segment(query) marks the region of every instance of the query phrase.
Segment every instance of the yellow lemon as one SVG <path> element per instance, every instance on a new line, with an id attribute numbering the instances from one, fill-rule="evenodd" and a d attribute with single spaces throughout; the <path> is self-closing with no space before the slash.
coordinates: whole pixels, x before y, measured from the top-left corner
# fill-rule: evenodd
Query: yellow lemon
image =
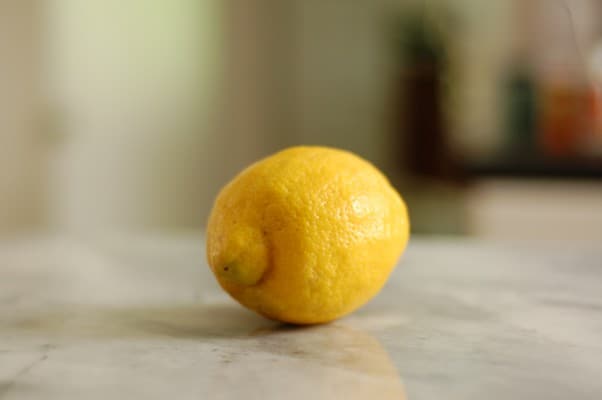
<path id="1" fill-rule="evenodd" d="M 245 169 L 221 190 L 214 204 L 207 227 L 207 253 L 208 261 L 220 285 L 241 304 L 269 318 L 291 323 L 306 324 L 327 322 L 349 313 L 364 304 L 381 289 L 406 246 L 409 235 L 409 221 L 405 204 L 383 174 L 368 162 L 349 152 L 326 147 L 293 147 L 263 159 Z"/>

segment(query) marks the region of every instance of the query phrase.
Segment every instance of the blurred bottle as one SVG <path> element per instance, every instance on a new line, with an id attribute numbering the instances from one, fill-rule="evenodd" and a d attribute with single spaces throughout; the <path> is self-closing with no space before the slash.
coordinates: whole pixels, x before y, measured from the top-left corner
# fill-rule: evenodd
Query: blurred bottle
<path id="1" fill-rule="evenodd" d="M 570 8 L 568 3 L 560 2 L 551 7 L 548 1 L 540 1 L 535 14 L 536 34 L 538 41 L 535 46 L 537 58 L 537 73 L 540 90 L 539 135 L 539 143 L 545 156 L 557 158 L 575 158 L 581 156 L 583 145 L 594 130 L 594 89 L 588 79 L 586 62 L 582 49 L 588 41 L 584 28 L 590 23 L 591 17 L 590 6 L 588 2 L 579 3 L 579 7 Z"/>
<path id="2" fill-rule="evenodd" d="M 536 111 L 536 85 L 531 71 L 527 62 L 520 60 L 512 64 L 507 78 L 504 84 L 505 94 L 505 99 L 506 125 L 505 130 L 508 134 L 508 142 L 506 150 L 510 153 L 515 155 L 526 154 L 533 154 L 536 150 L 536 122 L 537 118 Z"/>
<path id="3" fill-rule="evenodd" d="M 536 152 L 536 117 L 537 106 L 536 85 L 532 66 L 533 62 L 531 55 L 532 46 L 530 31 L 533 4 L 514 0 L 511 7 L 512 24 L 509 53 L 511 58 L 501 83 L 502 104 L 504 108 L 503 132 L 506 138 L 504 149 L 505 157 L 528 157 Z"/>
<path id="4" fill-rule="evenodd" d="M 540 124 L 541 130 L 541 145 L 546 156 L 568 158 L 580 156 L 583 145 L 592 134 L 594 129 L 594 103 L 595 99 L 593 88 L 585 83 L 579 84 L 568 82 L 561 79 L 550 79 L 543 82 L 542 93 L 542 108 Z"/>
<path id="5" fill-rule="evenodd" d="M 394 140 L 398 145 L 395 149 L 395 160 L 405 179 L 400 188 L 412 214 L 412 231 L 416 233 L 431 234 L 457 234 L 466 232 L 466 222 L 463 197 L 464 193 L 463 185 L 457 185 L 461 177 L 449 144 L 448 123 L 444 105 L 446 90 L 444 81 L 448 68 L 448 58 L 446 46 L 446 37 L 435 29 L 432 19 L 427 19 L 425 7 L 420 12 L 408 18 L 401 26 L 398 45 L 396 49 L 401 61 L 396 84 Z"/>
<path id="6" fill-rule="evenodd" d="M 398 83 L 398 119 L 395 134 L 400 138 L 402 167 L 411 175 L 446 180 L 454 177 L 457 170 L 451 156 L 446 129 L 446 123 L 443 108 L 443 100 L 444 90 L 442 80 L 446 67 L 446 57 L 444 39 L 437 34 L 424 17 L 424 13 L 420 13 L 408 19 L 402 28 L 400 51 L 402 62 Z"/>
<path id="7" fill-rule="evenodd" d="M 589 66 L 590 78 L 592 82 L 594 99 L 593 102 L 594 127 L 591 139 L 587 145 L 587 150 L 588 155 L 599 158 L 602 158 L 602 39 L 595 45 L 594 45 L 589 58 Z"/>

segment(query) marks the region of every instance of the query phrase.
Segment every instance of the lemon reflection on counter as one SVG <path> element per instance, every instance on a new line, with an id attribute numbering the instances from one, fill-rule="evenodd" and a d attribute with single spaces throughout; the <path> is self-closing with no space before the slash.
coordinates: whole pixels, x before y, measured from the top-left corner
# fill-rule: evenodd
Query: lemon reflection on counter
<path id="1" fill-rule="evenodd" d="M 406 392 L 398 372 L 386 350 L 377 339 L 365 331 L 349 326 L 344 320 L 332 324 L 304 327 L 281 325 L 270 328 L 257 330 L 241 347 L 224 354 L 223 363 L 218 367 L 212 380 L 214 386 L 210 392 L 216 395 L 223 393 L 225 386 L 235 391 L 238 383 L 244 380 L 246 389 L 250 385 L 258 398 L 285 395 L 287 399 L 331 399 L 338 398 L 362 400 L 367 399 L 407 399 Z"/>

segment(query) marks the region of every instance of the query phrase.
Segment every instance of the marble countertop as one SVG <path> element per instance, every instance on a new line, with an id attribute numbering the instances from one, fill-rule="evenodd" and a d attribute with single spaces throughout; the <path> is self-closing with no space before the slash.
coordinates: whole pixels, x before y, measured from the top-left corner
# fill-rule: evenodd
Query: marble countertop
<path id="1" fill-rule="evenodd" d="M 0 399 L 267 399 L 547 399 L 602 399 L 602 247 L 595 243 L 548 243 L 530 244 L 481 242 L 467 239 L 414 239 L 400 264 L 379 296 L 353 315 L 330 324 L 303 328 L 286 326 L 258 317 L 237 305 L 218 288 L 204 260 L 204 243 L 201 235 L 176 236 L 117 237 L 101 239 L 35 238 L 0 241 Z"/>

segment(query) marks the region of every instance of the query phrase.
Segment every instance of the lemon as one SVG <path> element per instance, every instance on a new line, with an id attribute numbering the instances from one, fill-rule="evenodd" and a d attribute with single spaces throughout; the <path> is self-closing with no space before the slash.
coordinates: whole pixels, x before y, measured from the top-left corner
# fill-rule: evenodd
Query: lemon
<path id="1" fill-rule="evenodd" d="M 292 147 L 250 165 L 223 188 L 215 201 L 207 226 L 207 255 L 209 264 L 222 288 L 243 305 L 269 318 L 296 324 L 307 324 L 328 322 L 351 312 L 364 304 L 380 291 L 406 246 L 409 235 L 409 221 L 405 204 L 383 174 L 370 163 L 347 151 L 322 147 Z"/>

